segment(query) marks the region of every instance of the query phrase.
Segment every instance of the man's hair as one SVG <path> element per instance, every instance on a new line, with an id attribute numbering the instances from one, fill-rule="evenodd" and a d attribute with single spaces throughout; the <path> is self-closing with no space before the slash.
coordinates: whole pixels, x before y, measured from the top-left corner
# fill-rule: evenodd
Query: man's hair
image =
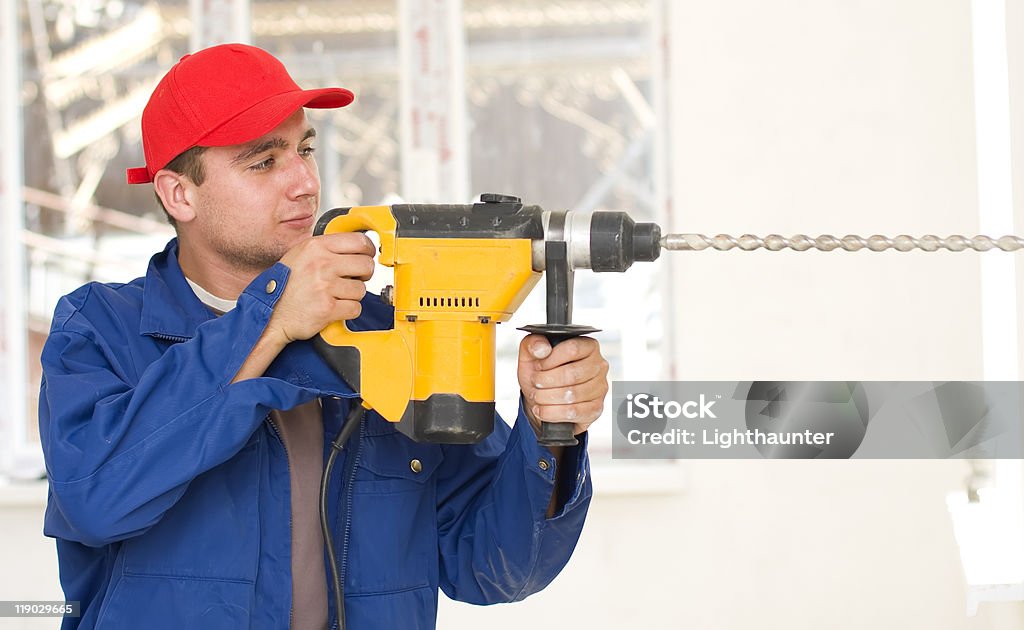
<path id="1" fill-rule="evenodd" d="M 198 186 L 205 181 L 205 172 L 201 157 L 207 147 L 196 146 L 188 149 L 174 158 L 164 168 L 185 176 Z M 166 210 L 160 197 L 156 195 L 157 202 L 169 222 L 173 227 L 177 228 L 176 221 Z"/>

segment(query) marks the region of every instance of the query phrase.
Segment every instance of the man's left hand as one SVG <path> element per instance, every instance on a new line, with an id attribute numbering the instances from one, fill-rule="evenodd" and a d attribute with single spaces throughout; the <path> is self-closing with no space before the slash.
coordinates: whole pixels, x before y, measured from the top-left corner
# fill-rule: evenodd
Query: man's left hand
<path id="1" fill-rule="evenodd" d="M 598 341 L 587 337 L 579 337 L 566 340 L 552 348 L 546 338 L 540 335 L 532 334 L 523 339 L 520 345 L 518 364 L 518 377 L 523 396 L 526 413 L 535 431 L 539 434 L 541 422 L 569 422 L 574 424 L 574 434 L 579 435 L 600 417 L 608 389 L 608 363 L 601 354 Z"/>

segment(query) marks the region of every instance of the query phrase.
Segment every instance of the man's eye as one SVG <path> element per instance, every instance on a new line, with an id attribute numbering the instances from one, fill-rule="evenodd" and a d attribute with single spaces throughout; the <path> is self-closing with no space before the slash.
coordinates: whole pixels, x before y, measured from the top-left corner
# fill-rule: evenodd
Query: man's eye
<path id="1" fill-rule="evenodd" d="M 274 158 L 268 158 L 250 167 L 251 170 L 258 171 L 263 171 L 269 169 L 274 163 Z"/>
<path id="2" fill-rule="evenodd" d="M 307 157 L 311 156 L 315 153 L 316 149 L 312 145 L 299 150 L 302 156 Z"/>

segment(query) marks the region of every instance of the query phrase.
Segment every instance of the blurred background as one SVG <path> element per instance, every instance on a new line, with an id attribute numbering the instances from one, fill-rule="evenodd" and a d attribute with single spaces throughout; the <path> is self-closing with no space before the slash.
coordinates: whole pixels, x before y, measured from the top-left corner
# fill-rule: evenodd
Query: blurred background
<path id="1" fill-rule="evenodd" d="M 781 234 L 1011 234 L 1024 216 L 1024 6 L 1019 0 L 523 0 L 373 0 L 292 2 L 257 0 L 0 0 L 0 253 L 3 287 L 0 373 L 8 410 L 0 421 L 0 600 L 61 600 L 53 541 L 41 536 L 46 490 L 36 422 L 40 352 L 57 298 L 89 280 L 124 282 L 144 273 L 148 259 L 173 235 L 147 186 L 126 186 L 124 169 L 144 164 L 138 119 L 156 81 L 189 50 L 227 41 L 247 41 L 277 54 L 304 88 L 339 84 L 356 92 L 356 103 L 341 110 L 307 112 L 317 129 L 323 208 L 407 201 L 468 203 L 486 191 L 510 194 L 552 210 L 621 210 L 670 232 Z M 624 461 L 612 459 L 608 417 L 591 429 L 595 489 L 591 514 L 571 564 L 547 590 L 519 604 L 482 608 L 443 601 L 438 627 L 503 629 L 556 622 L 591 628 L 856 628 L 999 629 L 1024 627 L 1024 472 L 1018 461 Z M 577 274 L 575 321 L 596 326 L 615 380 L 1019 380 L 1018 253 L 676 252 L 622 274 Z M 516 326 L 543 321 L 543 297 L 538 290 L 500 333 L 499 410 L 514 417 Z M 0 627 L 56 627 L 55 620 L 7 620 Z M 375 286 L 386 284 L 389 273 L 380 267 Z"/>

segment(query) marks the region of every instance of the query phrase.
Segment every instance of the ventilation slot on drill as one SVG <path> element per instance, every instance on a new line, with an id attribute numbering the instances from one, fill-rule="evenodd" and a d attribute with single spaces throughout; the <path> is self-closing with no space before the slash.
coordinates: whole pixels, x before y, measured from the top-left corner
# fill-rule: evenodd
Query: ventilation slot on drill
<path id="1" fill-rule="evenodd" d="M 480 308 L 480 301 L 479 297 L 456 296 L 447 297 L 428 297 L 422 296 L 418 299 L 420 308 L 444 308 L 449 309 Z"/>

